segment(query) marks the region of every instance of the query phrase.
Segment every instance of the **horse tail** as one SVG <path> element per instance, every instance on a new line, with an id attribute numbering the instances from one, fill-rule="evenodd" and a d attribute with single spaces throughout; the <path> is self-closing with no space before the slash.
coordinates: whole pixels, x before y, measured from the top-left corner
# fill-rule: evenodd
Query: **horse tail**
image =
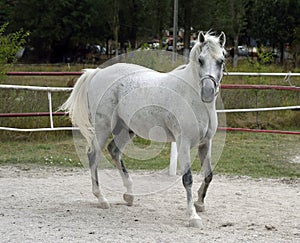
<path id="1" fill-rule="evenodd" d="M 99 69 L 83 69 L 84 73 L 81 75 L 77 81 L 71 94 L 67 100 L 60 108 L 60 110 L 64 110 L 69 113 L 69 117 L 70 117 L 73 125 L 79 127 L 81 133 L 87 141 L 89 151 L 92 147 L 92 141 L 94 137 L 94 129 L 90 119 L 89 107 L 88 102 L 88 85 L 90 80 L 92 79 Z"/>

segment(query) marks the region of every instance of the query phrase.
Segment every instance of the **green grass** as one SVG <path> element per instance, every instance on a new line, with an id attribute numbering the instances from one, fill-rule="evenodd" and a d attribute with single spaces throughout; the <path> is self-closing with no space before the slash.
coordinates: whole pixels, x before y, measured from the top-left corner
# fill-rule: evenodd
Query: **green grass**
<path id="1" fill-rule="evenodd" d="M 263 65 L 256 62 L 250 63 L 247 59 L 239 60 L 237 68 L 233 68 L 229 60 L 227 60 L 226 69 L 227 72 L 252 72 L 259 73 L 257 72 L 264 73 L 287 73 L 291 71 L 292 73 L 300 72 L 300 69 L 293 69 L 279 65 Z M 260 77 L 238 76 L 224 76 L 223 81 L 224 84 L 252 84 L 275 85 L 289 85 L 285 80 L 284 82 L 284 77 L 268 77 L 264 76 Z M 300 86 L 300 77 L 292 77 L 290 80 L 293 85 Z"/>
<path id="2" fill-rule="evenodd" d="M 300 177 L 300 163 L 291 163 L 294 156 L 299 155 L 300 147 L 300 136 L 244 133 L 227 133 L 226 143 L 222 154 L 215 168 L 215 172 L 225 174 L 233 174 L 246 175 L 254 177 Z M 29 164 L 68 166 L 81 166 L 77 155 L 69 132 L 30 133 L 20 133 L 0 131 L 0 164 L 30 163 Z M 236 108 L 241 108 L 298 105 L 300 104 L 300 92 L 275 91 L 223 90 L 221 94 L 225 109 Z M 260 112 L 257 118 L 256 113 L 226 114 L 227 126 L 238 127 L 295 130 L 299 130 L 300 111 L 281 111 L 279 112 Z M 14 91 L 0 90 L 0 113 L 19 112 L 48 111 L 48 103 L 47 96 L 44 92 Z M 49 86 L 66 86 L 75 81 L 76 77 L 65 76 L 61 77 L 14 77 L 10 76 L 2 79 L 0 83 Z M 159 155 L 145 161 L 129 158 L 124 155 L 124 160 L 129 169 L 153 170 L 167 168 L 169 161 L 170 148 L 168 143 L 161 151 Z M 27 117 L 25 118 L 0 118 L 0 126 L 6 126 L 23 128 L 42 127 L 49 127 L 49 117 Z M 63 65 L 17 65 L 11 71 L 79 71 L 83 68 L 93 67 L 94 66 L 80 65 L 71 66 Z M 223 83 L 267 84 L 288 85 L 282 78 L 258 77 L 224 77 Z M 256 64 L 252 64 L 244 60 L 239 62 L 238 69 L 228 68 L 228 71 L 263 72 L 286 72 L 283 67 L 274 65 L 265 66 Z M 56 110 L 67 98 L 69 94 L 53 93 L 53 109 Z M 69 126 L 70 122 L 65 117 L 54 117 L 54 126 Z M 149 147 L 149 142 L 141 139 L 136 139 L 134 144 L 141 149 Z M 197 159 L 193 164 L 193 169 L 200 171 L 199 161 Z M 292 83 L 300 87 L 300 78 L 292 78 Z M 104 155 L 108 158 L 107 150 Z"/>
<path id="3" fill-rule="evenodd" d="M 217 162 L 213 157 L 213 164 L 216 165 L 214 171 L 219 174 L 242 175 L 254 177 L 264 177 L 279 178 L 283 177 L 292 178 L 300 178 L 300 163 L 293 163 L 293 158 L 299 156 L 300 146 L 300 139 L 298 135 L 257 134 L 249 133 L 231 132 L 227 132 L 225 145 L 220 158 Z M 69 135 L 58 139 L 49 138 L 47 139 L 24 138 L 19 141 L 12 141 L 0 142 L 0 164 L 33 164 L 51 166 L 82 166 L 73 144 L 73 140 Z M 152 158 L 147 160 L 142 160 L 125 157 L 123 158 L 128 169 L 133 170 L 160 170 L 168 168 L 170 155 L 170 145 L 167 143 L 157 156 L 152 156 Z M 149 142 L 137 138 L 133 144 L 143 150 L 145 154 L 149 149 Z M 198 157 L 193 164 L 193 171 L 199 171 L 200 169 Z M 110 160 L 106 150 L 103 155 Z"/>
<path id="4" fill-rule="evenodd" d="M 12 141 L 0 142 L 1 146 L 0 164 L 31 164 L 44 165 L 51 166 L 49 165 L 64 166 L 81 166 L 80 162 L 75 151 L 72 138 L 52 139 L 43 139 L 43 140 L 31 138 L 32 139 L 26 139 L 23 137 L 16 140 L 17 141 Z"/>
<path id="5" fill-rule="evenodd" d="M 238 66 L 234 69 L 232 65 L 232 60 L 231 58 L 227 58 L 226 63 L 226 67 L 229 71 L 236 72 L 234 71 L 241 72 L 247 72 L 251 71 L 260 72 L 290 72 L 288 71 L 295 72 L 300 72 L 300 68 L 295 68 L 294 66 L 290 65 L 292 63 L 286 62 L 285 65 L 277 64 L 271 63 L 273 64 L 264 64 L 260 63 L 255 59 L 240 57 L 238 61 Z"/>
<path id="6" fill-rule="evenodd" d="M 259 107 L 285 106 L 300 105 L 300 92 L 265 90 L 258 91 L 250 90 L 221 90 L 222 101 L 226 109 L 250 108 Z M 249 113 L 227 114 L 227 126 L 236 127 L 261 128 L 270 129 L 299 129 L 300 111 L 280 111 L 278 112 L 260 112 L 257 119 L 256 113 Z M 5 90 L 0 90 L 0 103 L 5 105 L 0 106 L 0 113 L 17 112 L 31 112 L 48 111 L 48 103 L 47 96 L 45 92 Z M 12 84 L 50 86 L 60 86 L 65 87 L 75 82 L 77 76 L 62 76 L 58 77 L 40 76 L 6 76 L 1 83 Z M 16 65 L 9 71 L 79 71 L 83 68 L 94 67 L 93 65 L 71 65 L 64 64 L 60 65 Z M 4 119 L 0 118 L 0 126 L 7 126 L 24 128 L 49 126 L 49 119 L 38 117 L 29 117 L 25 118 L 8 118 Z M 230 83 L 264 84 L 289 85 L 283 81 L 283 77 L 230 77 L 225 76 L 223 80 L 223 84 Z M 228 71 L 267 72 L 280 72 L 284 71 L 282 66 L 274 65 L 264 65 L 252 64 L 246 60 L 241 60 L 237 69 L 228 68 Z M 53 110 L 57 110 L 60 105 L 67 99 L 69 93 L 53 93 L 52 102 L 53 100 Z M 55 126 L 65 126 L 70 124 L 66 120 L 55 117 Z M 291 80 L 293 84 L 300 86 L 300 77 L 293 77 Z"/>
<path id="7" fill-rule="evenodd" d="M 300 146 L 300 137 L 296 135 L 262 134 L 234 133 L 227 133 L 226 145 L 216 169 L 217 173 L 235 174 L 246 175 L 254 177 L 300 177 L 300 163 L 292 163 L 296 156 L 299 156 Z"/>

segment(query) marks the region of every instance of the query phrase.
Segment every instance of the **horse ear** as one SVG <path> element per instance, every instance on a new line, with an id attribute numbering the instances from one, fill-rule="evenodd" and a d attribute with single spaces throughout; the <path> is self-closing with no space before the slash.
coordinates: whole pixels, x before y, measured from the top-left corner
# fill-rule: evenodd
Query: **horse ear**
<path id="1" fill-rule="evenodd" d="M 219 37 L 218 36 L 220 44 L 223 49 L 225 47 L 226 39 L 225 33 L 222 31 Z"/>
<path id="2" fill-rule="evenodd" d="M 200 31 L 198 36 L 198 40 L 201 44 L 202 43 L 205 41 L 205 35 L 203 31 Z"/>

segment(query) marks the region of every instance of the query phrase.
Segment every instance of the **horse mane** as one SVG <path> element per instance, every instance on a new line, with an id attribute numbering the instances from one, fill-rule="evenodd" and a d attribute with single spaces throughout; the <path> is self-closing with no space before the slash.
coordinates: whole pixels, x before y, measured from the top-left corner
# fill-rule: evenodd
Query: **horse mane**
<path id="1" fill-rule="evenodd" d="M 187 64 L 182 64 L 184 65 L 181 65 L 175 68 L 173 71 L 178 70 L 182 70 L 186 68 Z"/>
<path id="2" fill-rule="evenodd" d="M 226 55 L 226 50 L 220 45 L 220 41 L 218 36 L 216 36 L 215 32 L 211 31 L 209 31 L 205 33 L 204 38 L 205 36 L 205 40 L 202 44 L 198 39 L 196 43 L 192 49 L 190 55 L 190 61 L 196 61 L 201 52 L 204 48 L 205 47 L 209 50 L 210 54 L 216 59 L 218 59 Z"/>

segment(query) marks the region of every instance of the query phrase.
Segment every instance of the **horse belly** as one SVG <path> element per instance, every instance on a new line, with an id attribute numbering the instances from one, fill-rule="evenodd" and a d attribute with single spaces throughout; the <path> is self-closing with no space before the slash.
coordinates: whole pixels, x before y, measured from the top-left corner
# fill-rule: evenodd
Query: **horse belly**
<path id="1" fill-rule="evenodd" d="M 145 139 L 154 141 L 159 142 L 170 142 L 175 140 L 173 135 L 167 126 L 165 120 L 166 116 L 165 112 L 162 112 L 159 107 L 153 107 L 149 106 L 151 107 L 146 107 L 138 110 L 133 113 L 129 112 L 121 114 L 121 118 L 132 131 L 139 136 Z"/>

